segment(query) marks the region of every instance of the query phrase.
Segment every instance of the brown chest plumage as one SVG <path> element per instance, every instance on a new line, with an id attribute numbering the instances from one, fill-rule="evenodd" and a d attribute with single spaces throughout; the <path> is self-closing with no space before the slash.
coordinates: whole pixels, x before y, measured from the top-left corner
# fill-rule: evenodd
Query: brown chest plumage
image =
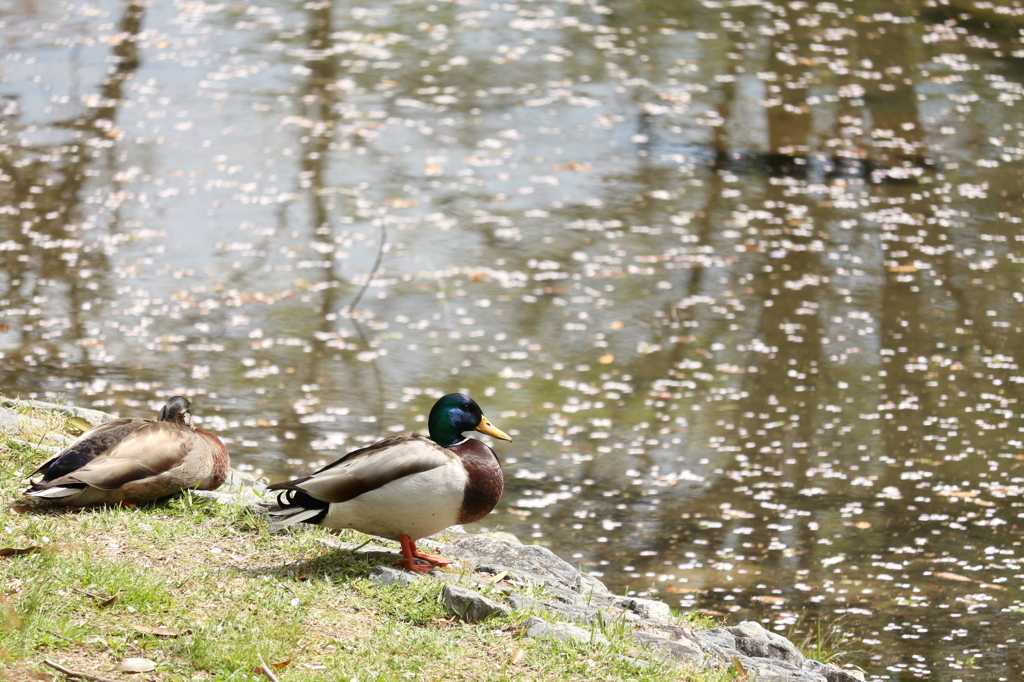
<path id="1" fill-rule="evenodd" d="M 463 442 L 448 448 L 459 456 L 468 475 L 468 479 L 463 502 L 458 514 L 457 523 L 464 524 L 480 520 L 492 511 L 500 499 L 503 489 L 503 478 L 500 465 L 494 453 L 487 445 L 473 438 L 468 438 Z"/>
<path id="2" fill-rule="evenodd" d="M 230 457 L 223 443 L 215 434 L 197 427 L 193 430 L 205 439 L 212 457 L 212 470 L 210 476 L 205 480 L 203 490 L 214 490 L 223 484 L 230 474 Z"/>

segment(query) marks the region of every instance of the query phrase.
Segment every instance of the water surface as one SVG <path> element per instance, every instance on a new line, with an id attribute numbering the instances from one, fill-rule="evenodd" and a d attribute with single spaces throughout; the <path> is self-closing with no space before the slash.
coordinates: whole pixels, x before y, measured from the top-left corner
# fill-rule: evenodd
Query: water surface
<path id="1" fill-rule="evenodd" d="M 1012 680 L 1021 676 L 1021 495 L 1024 485 L 1020 371 L 1024 56 L 1020 2 L 459 1 L 335 3 L 69 2 L 10 4 L 0 18 L 0 317 L 0 389 L 7 395 L 65 398 L 125 415 L 153 414 L 172 393 L 191 396 L 204 425 L 221 433 L 238 465 L 277 477 L 299 474 L 388 433 L 425 427 L 425 413 L 440 394 L 466 390 L 515 441 L 494 445 L 506 470 L 506 497 L 480 528 L 501 528 L 552 547 L 620 590 L 656 596 L 676 606 L 760 621 L 799 640 L 820 621 L 844 631 L 848 660 L 876 680 Z"/>

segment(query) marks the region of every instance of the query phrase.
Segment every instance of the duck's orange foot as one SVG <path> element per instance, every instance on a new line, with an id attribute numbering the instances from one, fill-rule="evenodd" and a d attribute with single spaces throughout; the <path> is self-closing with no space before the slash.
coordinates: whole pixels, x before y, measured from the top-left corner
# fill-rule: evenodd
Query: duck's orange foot
<path id="1" fill-rule="evenodd" d="M 415 558 L 421 559 L 437 566 L 446 566 L 452 564 L 452 560 L 442 556 L 429 554 L 414 550 L 413 554 Z"/>
<path id="2" fill-rule="evenodd" d="M 402 550 L 403 558 L 397 563 L 410 570 L 418 572 L 427 572 L 438 566 L 450 565 L 453 561 L 441 556 L 433 555 L 421 552 L 417 549 L 415 542 L 403 533 L 399 538 Z M 416 564 L 416 559 L 420 559 L 429 563 L 429 565 Z"/>

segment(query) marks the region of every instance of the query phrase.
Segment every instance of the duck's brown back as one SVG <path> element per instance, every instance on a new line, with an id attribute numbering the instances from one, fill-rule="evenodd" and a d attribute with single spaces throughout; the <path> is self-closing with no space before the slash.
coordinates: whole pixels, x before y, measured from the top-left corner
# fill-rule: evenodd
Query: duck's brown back
<path id="1" fill-rule="evenodd" d="M 30 478 L 38 474 L 43 474 L 42 482 L 49 482 L 76 471 L 115 447 L 139 429 L 149 424 L 156 423 L 152 420 L 132 418 L 120 418 L 94 428 L 84 434 L 68 447 L 46 462 L 29 475 Z"/>

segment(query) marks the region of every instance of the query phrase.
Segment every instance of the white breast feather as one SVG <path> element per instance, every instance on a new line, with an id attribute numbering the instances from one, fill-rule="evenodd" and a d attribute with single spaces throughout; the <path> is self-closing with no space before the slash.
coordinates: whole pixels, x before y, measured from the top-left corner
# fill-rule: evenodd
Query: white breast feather
<path id="1" fill-rule="evenodd" d="M 401 533 L 415 540 L 434 534 L 456 523 L 468 478 L 459 461 L 455 460 L 443 466 L 399 479 L 347 502 L 332 504 L 327 515 L 320 525 L 335 528 L 350 528 L 384 538 L 397 539 Z"/>

